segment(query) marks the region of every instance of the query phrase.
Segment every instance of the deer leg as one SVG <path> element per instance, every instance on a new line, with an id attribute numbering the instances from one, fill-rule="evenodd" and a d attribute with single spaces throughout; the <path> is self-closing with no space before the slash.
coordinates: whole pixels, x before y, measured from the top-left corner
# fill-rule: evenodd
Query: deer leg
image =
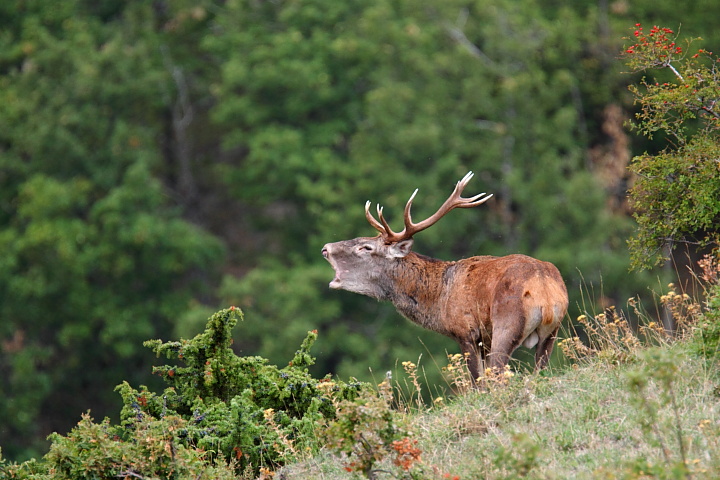
<path id="1" fill-rule="evenodd" d="M 479 357 L 480 353 L 476 345 L 476 342 L 470 341 L 463 341 L 459 343 L 462 353 L 466 359 L 468 370 L 470 374 L 473 386 L 476 386 L 476 382 L 480 375 L 479 362 L 480 358 Z"/>
<path id="2" fill-rule="evenodd" d="M 498 372 L 502 372 L 509 361 L 512 354 L 520 344 L 522 338 L 524 322 L 514 319 L 506 321 L 496 320 L 496 325 L 501 326 L 493 330 L 493 334 L 492 343 L 488 357 L 488 367 Z"/>
<path id="3" fill-rule="evenodd" d="M 480 366 L 483 373 L 485 369 L 488 365 L 488 358 L 491 350 L 491 346 L 489 338 L 487 339 L 483 338 L 479 345 L 480 349 L 479 348 L 480 354 L 481 364 Z"/>
<path id="4" fill-rule="evenodd" d="M 540 340 L 536 346 L 535 359 L 535 373 L 546 366 L 548 362 L 553 349 L 559 327 L 558 327 L 547 337 Z"/>

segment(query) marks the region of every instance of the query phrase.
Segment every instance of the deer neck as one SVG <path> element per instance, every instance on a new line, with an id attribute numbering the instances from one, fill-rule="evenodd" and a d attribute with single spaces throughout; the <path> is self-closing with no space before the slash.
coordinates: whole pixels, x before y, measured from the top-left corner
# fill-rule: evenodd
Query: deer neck
<path id="1" fill-rule="evenodd" d="M 386 299 L 392 302 L 400 313 L 411 321 L 431 330 L 439 331 L 438 321 L 445 290 L 449 268 L 455 262 L 447 262 L 420 255 L 412 252 L 405 257 L 398 260 L 386 287 Z"/>

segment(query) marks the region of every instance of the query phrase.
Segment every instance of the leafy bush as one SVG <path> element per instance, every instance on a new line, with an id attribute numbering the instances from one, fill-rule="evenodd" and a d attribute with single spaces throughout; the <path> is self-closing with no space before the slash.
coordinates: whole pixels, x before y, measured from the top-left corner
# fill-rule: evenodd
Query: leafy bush
<path id="1" fill-rule="evenodd" d="M 639 155 L 634 158 L 630 168 L 638 176 L 629 193 L 636 210 L 634 215 L 638 223 L 637 232 L 629 241 L 633 267 L 648 267 L 665 260 L 669 252 L 665 247 L 674 247 L 677 242 L 687 242 L 715 248 L 720 245 L 720 232 L 717 227 L 720 216 L 720 171 L 717 167 L 717 160 L 720 150 L 718 135 L 720 128 L 720 74 L 717 67 L 718 57 L 701 47 L 692 55 L 692 41 L 688 40 L 685 47 L 679 45 L 678 34 L 669 29 L 654 26 L 646 33 L 640 24 L 636 24 L 632 38 L 634 43 L 625 50 L 626 63 L 634 73 L 667 69 L 672 75 L 665 80 L 659 70 L 656 78 L 643 77 L 639 86 L 634 84 L 629 87 L 640 109 L 631 127 L 650 138 L 659 133 L 668 136 L 668 147 L 660 153 Z"/>
<path id="2" fill-rule="evenodd" d="M 162 418 L 145 417 L 138 419 L 129 435 L 123 435 L 122 427 L 112 426 L 107 418 L 100 423 L 94 423 L 90 415 L 85 415 L 67 437 L 56 434 L 51 435 L 52 445 L 50 451 L 45 457 L 48 467 L 47 474 L 54 479 L 82 479 L 93 480 L 99 478 L 155 478 L 178 479 L 187 478 L 216 479 L 235 479 L 234 463 L 227 463 L 207 457 L 206 453 L 185 441 L 184 435 L 188 422 L 179 416 L 169 415 Z"/>
<path id="3" fill-rule="evenodd" d="M 67 436 L 51 434 L 52 447 L 42 462 L 31 461 L 20 465 L 0 464 L 0 478 L 58 478 L 228 478 L 237 473 L 253 478 L 262 471 L 269 471 L 290 460 L 319 450 L 316 428 L 323 420 L 335 418 L 335 403 L 354 400 L 364 388 L 364 384 L 334 381 L 327 376 L 319 380 L 310 376 L 306 368 L 315 362 L 309 351 L 317 337 L 317 332 L 309 332 L 292 360 L 284 369 L 270 364 L 263 357 L 239 357 L 233 353 L 231 330 L 243 316 L 239 309 L 232 307 L 216 313 L 210 318 L 205 331 L 192 339 L 162 343 L 159 339 L 145 342 L 156 354 L 180 360 L 184 365 L 167 365 L 153 368 L 171 385 L 162 392 L 156 394 L 143 385 L 138 390 L 125 381 L 116 388 L 123 398 L 120 425 L 111 425 L 108 419 L 96 424 L 87 414 Z"/>
<path id="4" fill-rule="evenodd" d="M 394 464 L 407 472 L 415 462 L 419 462 L 421 453 L 409 437 L 410 433 L 404 423 L 404 419 L 390 407 L 393 397 L 390 384 L 386 380 L 381 383 L 379 392 L 367 391 L 356 399 L 340 401 L 337 405 L 337 416 L 323 433 L 327 444 L 333 450 L 342 454 L 345 459 L 345 469 L 349 472 L 358 472 L 370 479 L 376 478 L 378 470 L 376 465 L 384 459 L 395 455 Z"/>

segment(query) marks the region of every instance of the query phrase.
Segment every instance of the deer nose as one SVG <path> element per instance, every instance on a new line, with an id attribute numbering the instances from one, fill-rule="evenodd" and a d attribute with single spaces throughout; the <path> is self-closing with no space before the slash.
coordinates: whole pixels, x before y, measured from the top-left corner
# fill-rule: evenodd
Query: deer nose
<path id="1" fill-rule="evenodd" d="M 328 246 L 326 244 L 322 249 L 321 253 L 326 260 L 328 258 L 329 254 Z"/>

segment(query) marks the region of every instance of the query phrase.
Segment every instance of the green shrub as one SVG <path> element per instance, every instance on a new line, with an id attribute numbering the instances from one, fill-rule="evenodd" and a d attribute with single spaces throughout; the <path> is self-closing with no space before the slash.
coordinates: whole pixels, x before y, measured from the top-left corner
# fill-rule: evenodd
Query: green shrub
<path id="1" fill-rule="evenodd" d="M 182 364 L 156 367 L 152 370 L 171 385 L 159 394 L 141 385 L 137 390 L 125 381 L 116 388 L 123 400 L 120 425 L 111 425 L 108 419 L 96 424 L 87 414 L 67 436 L 52 434 L 50 451 L 40 462 L 32 461 L 19 465 L 7 465 L 0 460 L 0 478 L 93 478 L 229 478 L 240 473 L 246 478 L 254 478 L 262 471 L 268 472 L 289 461 L 319 451 L 316 428 L 326 420 L 335 418 L 337 402 L 353 400 L 364 388 L 365 384 L 313 378 L 306 368 L 315 362 L 309 351 L 317 336 L 317 332 L 309 332 L 293 359 L 284 369 L 270 364 L 263 357 L 238 357 L 231 349 L 233 328 L 242 315 L 239 309 L 232 307 L 216 313 L 210 318 L 205 331 L 192 339 L 164 343 L 159 340 L 145 342 L 156 354 L 179 360 Z"/>
<path id="2" fill-rule="evenodd" d="M 240 467 L 251 465 L 256 469 L 261 466 L 274 467 L 305 453 L 315 452 L 318 448 L 315 431 L 319 421 L 335 416 L 334 400 L 354 398 L 363 385 L 357 382 L 349 384 L 332 380 L 328 377 L 318 380 L 310 376 L 307 369 L 315 361 L 308 351 L 317 338 L 317 332 L 309 332 L 293 359 L 284 369 L 270 364 L 263 357 L 237 357 L 232 350 L 232 329 L 242 315 L 239 309 L 233 307 L 217 313 L 211 317 L 204 332 L 192 339 L 163 343 L 158 339 L 144 343 L 157 354 L 181 360 L 186 366 L 163 366 L 154 368 L 171 386 L 160 394 L 149 392 L 144 386 L 138 390 L 125 383 L 117 387 L 125 402 L 121 414 L 121 424 L 131 431 L 146 414 L 157 419 L 175 414 L 187 421 L 184 431 L 186 442 L 206 451 L 211 458 L 217 456 L 237 461 Z"/>
<path id="3" fill-rule="evenodd" d="M 206 453 L 185 442 L 183 433 L 187 426 L 187 421 L 177 416 L 167 416 L 158 420 L 149 416 L 137 421 L 131 436 L 123 435 L 122 427 L 110 425 L 108 418 L 96 424 L 89 415 L 84 415 L 81 421 L 66 437 L 56 434 L 51 435 L 52 445 L 45 459 L 49 466 L 48 472 L 53 479 L 82 479 L 93 480 L 99 478 L 151 478 L 178 479 L 192 478 L 201 479 L 236 479 L 232 463 L 228 464 L 207 458 Z"/>
<path id="4" fill-rule="evenodd" d="M 332 450 L 341 454 L 344 459 L 345 469 L 349 472 L 356 472 L 369 479 L 375 479 L 379 470 L 376 466 L 385 459 L 394 457 L 393 463 L 407 473 L 415 463 L 420 461 L 420 451 L 412 440 L 404 418 L 391 407 L 392 393 L 389 383 L 386 379 L 379 387 L 379 392 L 367 390 L 355 400 L 344 400 L 337 403 L 337 415 L 335 420 L 331 421 L 323 433 L 326 443 Z"/>

